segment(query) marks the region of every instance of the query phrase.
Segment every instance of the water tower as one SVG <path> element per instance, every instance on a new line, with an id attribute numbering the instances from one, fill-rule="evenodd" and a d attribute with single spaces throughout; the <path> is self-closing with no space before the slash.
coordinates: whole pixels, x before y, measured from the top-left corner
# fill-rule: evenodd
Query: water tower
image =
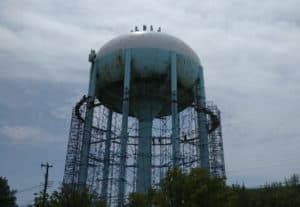
<path id="1" fill-rule="evenodd" d="M 209 169 L 213 175 L 221 177 L 225 176 L 223 149 L 219 111 L 214 105 L 206 103 L 204 85 L 203 70 L 198 56 L 189 46 L 179 39 L 158 30 L 154 32 L 152 25 L 148 32 L 146 25 L 140 32 L 137 27 L 131 33 L 120 36 L 106 43 L 97 53 L 92 50 L 89 57 L 91 64 L 88 95 L 83 97 L 76 105 L 73 112 L 64 177 L 64 183 L 74 184 L 80 188 L 87 186 L 94 192 L 108 201 L 112 205 L 123 206 L 125 199 L 130 191 L 145 192 L 159 182 L 168 168 L 172 166 L 179 166 L 185 170 L 199 166 Z"/>

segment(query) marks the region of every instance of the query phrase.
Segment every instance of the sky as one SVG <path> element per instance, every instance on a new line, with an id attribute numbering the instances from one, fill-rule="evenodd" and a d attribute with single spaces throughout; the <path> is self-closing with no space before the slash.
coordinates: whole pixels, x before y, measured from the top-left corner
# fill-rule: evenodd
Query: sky
<path id="1" fill-rule="evenodd" d="M 0 0 L 0 7 L 0 176 L 7 177 L 11 187 L 18 190 L 17 197 L 19 205 L 31 204 L 35 193 L 40 192 L 44 170 L 39 166 L 47 161 L 54 165 L 50 170 L 50 190 L 57 189 L 62 180 L 67 141 L 72 107 L 87 91 L 89 71 L 88 54 L 92 48 L 98 50 L 107 41 L 121 34 L 127 33 L 136 26 L 149 25 L 160 26 L 162 30 L 181 39 L 191 46 L 199 56 L 204 69 L 207 99 L 214 101 L 222 111 L 222 121 L 227 177 L 227 184 L 243 183 L 247 186 L 252 187 L 275 181 L 281 181 L 295 173 L 300 173 L 300 134 L 299 130 L 300 116 L 299 104 L 300 100 L 300 2 L 296 0 L 254 0 L 250 1 L 236 0 L 219 1 L 213 0 L 206 1 L 192 0 L 187 1 L 155 0 L 150 1 L 130 0 L 126 1 L 104 0 L 100 1 L 92 0 L 81 1 L 77 0 L 53 1 L 23 0 Z"/>

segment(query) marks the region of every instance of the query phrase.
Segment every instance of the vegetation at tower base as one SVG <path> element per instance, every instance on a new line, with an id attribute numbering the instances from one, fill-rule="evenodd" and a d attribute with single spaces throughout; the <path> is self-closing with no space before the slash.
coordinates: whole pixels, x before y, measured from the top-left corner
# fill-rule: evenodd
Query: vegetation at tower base
<path id="1" fill-rule="evenodd" d="M 300 183 L 298 175 L 293 175 L 283 183 L 279 182 L 277 183 L 267 184 L 260 188 L 254 189 L 248 189 L 243 186 L 238 186 L 236 185 L 232 186 L 232 190 L 236 193 L 238 200 L 238 206 L 253 207 L 300 207 Z"/>
<path id="2" fill-rule="evenodd" d="M 298 175 L 294 175 L 282 182 L 267 184 L 259 188 L 253 189 L 247 188 L 239 185 L 227 186 L 224 179 L 216 178 L 211 177 L 206 169 L 196 168 L 192 169 L 190 173 L 184 173 L 178 168 L 173 168 L 168 171 L 165 178 L 161 181 L 159 186 L 155 189 L 149 189 L 146 194 L 140 193 L 130 193 L 126 207 L 300 207 L 300 180 Z M 82 191 L 75 190 L 69 185 L 65 185 L 47 197 L 47 201 L 45 207 L 106 207 L 105 202 L 100 199 L 95 195 L 90 193 L 87 189 Z M 34 207 L 41 207 L 42 197 L 36 197 Z M 1 202 L 0 207 L 6 207 Z M 17 206 L 14 204 L 7 207 Z M 1 192 L 1 200 L 2 198 L 2 190 Z"/>
<path id="3" fill-rule="evenodd" d="M 11 190 L 8 184 L 8 182 L 6 178 L 4 177 L 0 177 L 0 206 L 3 207 L 17 207 L 16 202 L 16 198 L 15 196 L 16 192 L 15 190 Z"/>
<path id="4" fill-rule="evenodd" d="M 206 169 L 196 168 L 192 169 L 190 173 L 186 174 L 182 172 L 179 168 L 173 168 L 168 171 L 166 177 L 162 180 L 158 189 L 150 189 L 147 194 L 133 193 L 129 196 L 129 207 L 145 206 L 153 206 L 151 205 L 162 207 L 196 207 L 200 206 L 207 207 L 225 207 L 234 206 L 237 200 L 236 195 L 232 189 L 226 185 L 224 179 L 216 178 L 211 177 Z"/>
<path id="5" fill-rule="evenodd" d="M 67 185 L 63 185 L 58 191 L 54 191 L 51 195 L 52 196 L 47 196 L 46 206 L 42 206 L 42 196 L 36 197 L 34 207 L 106 207 L 106 203 L 102 200 L 97 197 L 96 195 L 89 193 L 88 189 L 81 190 L 77 190 L 72 187 L 73 186 Z"/>
<path id="6" fill-rule="evenodd" d="M 279 183 L 267 184 L 260 188 L 254 189 L 248 189 L 243 186 L 235 185 L 226 187 L 225 180 L 211 177 L 206 170 L 198 168 L 193 169 L 190 173 L 186 174 L 177 168 L 169 170 L 165 179 L 162 180 L 158 189 L 149 189 L 148 193 L 144 194 L 140 193 L 131 193 L 129 196 L 128 207 L 150 207 L 154 206 L 159 207 L 300 207 L 300 185 L 299 176 L 294 175 L 283 183 Z"/>

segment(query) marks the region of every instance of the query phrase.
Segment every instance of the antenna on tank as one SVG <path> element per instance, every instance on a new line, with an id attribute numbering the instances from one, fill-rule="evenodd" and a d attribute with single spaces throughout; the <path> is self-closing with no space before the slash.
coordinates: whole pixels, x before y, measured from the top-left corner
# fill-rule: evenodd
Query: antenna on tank
<path id="1" fill-rule="evenodd" d="M 91 49 L 91 51 L 89 55 L 89 62 L 93 62 L 96 57 L 96 53 L 95 50 Z"/>

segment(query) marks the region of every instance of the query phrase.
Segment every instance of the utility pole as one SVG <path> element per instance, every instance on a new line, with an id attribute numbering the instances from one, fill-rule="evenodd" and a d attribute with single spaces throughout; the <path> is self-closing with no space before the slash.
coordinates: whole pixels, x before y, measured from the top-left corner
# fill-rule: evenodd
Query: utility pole
<path id="1" fill-rule="evenodd" d="M 45 207 L 46 199 L 46 195 L 48 186 L 48 182 L 49 168 L 54 167 L 47 162 L 46 164 L 41 164 L 42 169 L 44 166 L 46 169 L 45 178 L 44 185 L 43 194 L 42 207 Z"/>

